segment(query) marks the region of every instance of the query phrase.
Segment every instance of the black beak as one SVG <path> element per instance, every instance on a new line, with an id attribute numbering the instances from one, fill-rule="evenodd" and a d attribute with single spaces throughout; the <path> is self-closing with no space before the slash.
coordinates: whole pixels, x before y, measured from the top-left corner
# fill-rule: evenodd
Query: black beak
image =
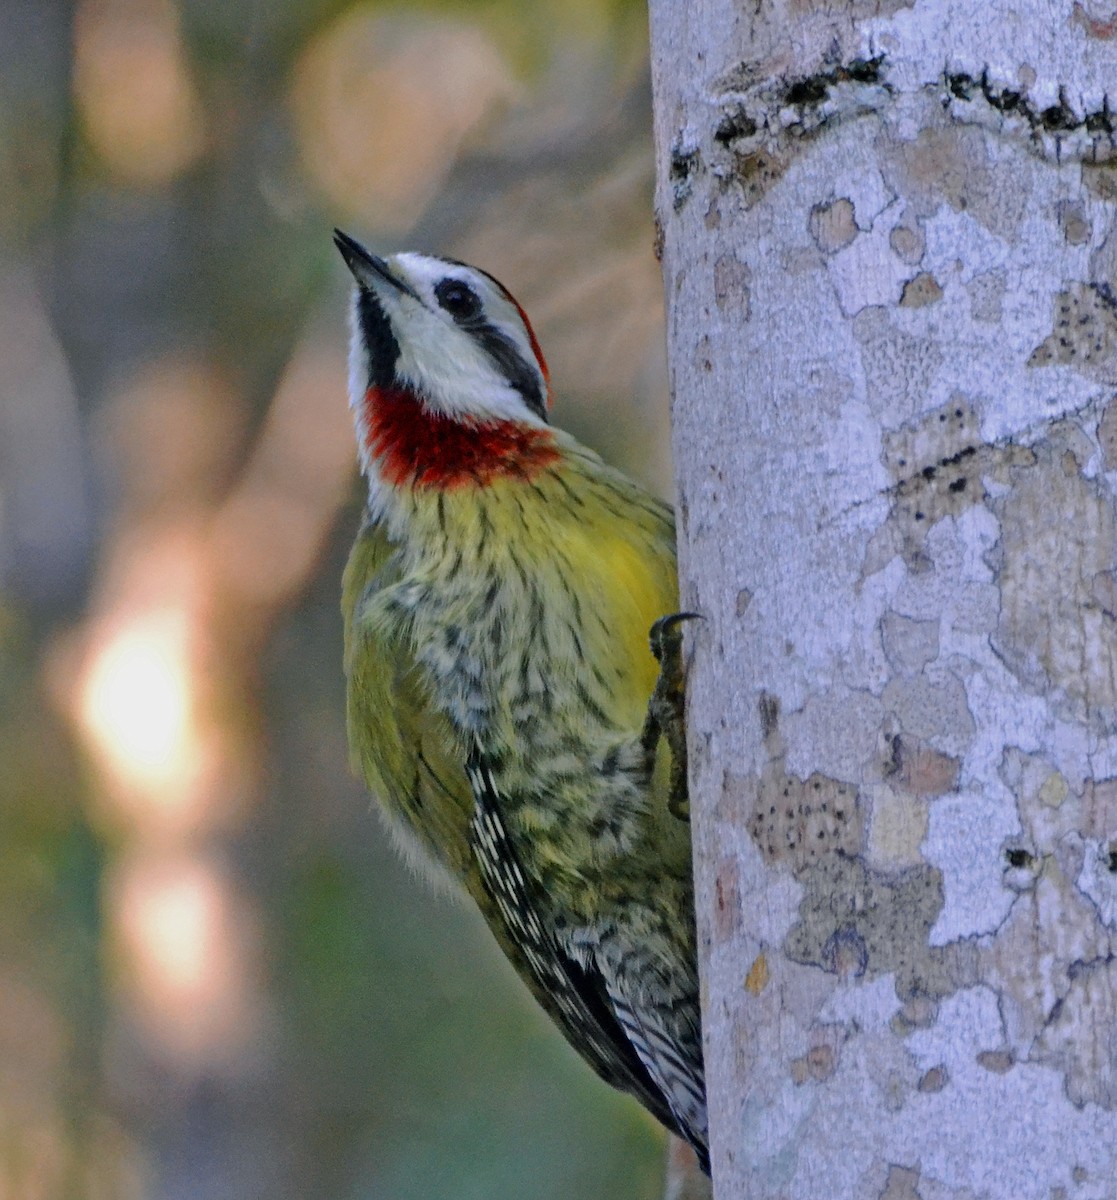
<path id="1" fill-rule="evenodd" d="M 354 239 L 336 228 L 333 234 L 334 242 L 359 286 L 368 290 L 374 290 L 378 280 L 388 284 L 404 294 L 421 303 L 420 298 L 411 286 L 394 276 L 384 260 L 372 254 Z"/>

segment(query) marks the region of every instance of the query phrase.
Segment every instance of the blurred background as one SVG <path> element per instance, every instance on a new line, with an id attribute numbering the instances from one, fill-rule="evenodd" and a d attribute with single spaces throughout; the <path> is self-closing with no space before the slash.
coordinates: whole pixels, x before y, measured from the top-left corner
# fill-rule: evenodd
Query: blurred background
<path id="1" fill-rule="evenodd" d="M 663 493 L 669 488 L 660 278 L 653 254 L 650 118 L 643 0 L 487 0 L 397 4 L 308 0 L 0 0 L 0 1200 L 250 1200 L 256 1198 L 647 1198 L 661 1194 L 662 1136 L 642 1110 L 597 1082 L 534 1008 L 470 908 L 431 894 L 397 862 L 346 760 L 338 587 L 362 502 L 345 394 L 347 276 L 329 241 L 335 223 L 380 250 L 423 248 L 479 263 L 505 281 L 531 314 L 556 380 L 556 420 Z"/>

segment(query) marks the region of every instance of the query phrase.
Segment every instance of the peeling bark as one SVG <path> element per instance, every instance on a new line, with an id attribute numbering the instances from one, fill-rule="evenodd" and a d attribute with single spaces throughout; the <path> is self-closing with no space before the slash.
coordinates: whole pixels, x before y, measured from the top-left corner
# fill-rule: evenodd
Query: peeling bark
<path id="1" fill-rule="evenodd" d="M 1117 86 L 1117 40 L 1107 5 L 1054 0 L 652 1 L 658 190 L 674 411 L 683 605 L 706 616 L 690 628 L 689 738 L 715 1195 L 758 1200 L 1111 1197 L 1117 1176 L 1117 118 L 1105 89 Z"/>

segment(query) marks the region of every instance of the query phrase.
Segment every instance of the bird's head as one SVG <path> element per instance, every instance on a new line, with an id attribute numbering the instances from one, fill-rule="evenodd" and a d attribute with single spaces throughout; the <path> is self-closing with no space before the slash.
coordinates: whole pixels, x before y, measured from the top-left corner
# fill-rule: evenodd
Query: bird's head
<path id="1" fill-rule="evenodd" d="M 354 277 L 349 384 L 363 467 L 368 474 L 395 484 L 435 485 L 469 481 L 486 482 L 501 466 L 522 468 L 525 453 L 552 444 L 548 425 L 549 379 L 546 364 L 524 311 L 504 286 L 485 272 L 454 260 L 407 252 L 380 258 L 337 230 L 333 240 Z"/>

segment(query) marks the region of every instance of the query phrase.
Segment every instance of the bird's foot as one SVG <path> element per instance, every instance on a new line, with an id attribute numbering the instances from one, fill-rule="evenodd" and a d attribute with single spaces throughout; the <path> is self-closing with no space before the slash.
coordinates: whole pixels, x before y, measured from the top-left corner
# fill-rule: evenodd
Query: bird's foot
<path id="1" fill-rule="evenodd" d="M 652 625 L 649 637 L 652 652 L 660 666 L 660 672 L 648 706 L 640 743 L 652 764 L 660 737 L 666 739 L 671 755 L 668 804 L 669 812 L 681 820 L 689 820 L 689 803 L 687 791 L 687 758 L 685 720 L 685 671 L 682 654 L 682 624 L 688 620 L 699 619 L 701 615 L 693 612 L 681 612 L 662 617 Z"/>

